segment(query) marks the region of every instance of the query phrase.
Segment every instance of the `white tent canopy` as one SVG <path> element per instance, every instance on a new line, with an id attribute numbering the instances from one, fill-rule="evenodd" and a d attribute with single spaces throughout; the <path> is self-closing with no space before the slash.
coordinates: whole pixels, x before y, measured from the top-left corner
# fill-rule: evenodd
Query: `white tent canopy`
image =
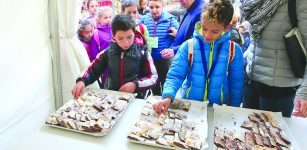
<path id="1" fill-rule="evenodd" d="M 1 88 L 0 96 L 1 100 L 0 111 L 1 109 L 0 122 L 0 149 L 2 150 L 11 148 L 43 124 L 47 116 L 57 108 L 63 104 L 63 100 L 68 100 L 71 96 L 70 91 L 75 82 L 75 79 L 85 68 L 90 63 L 85 50 L 76 35 L 78 21 L 80 13 L 82 1 L 72 0 L 29 0 L 25 1 L 21 0 L 0 1 L 0 14 L 1 18 L 0 29 L 1 33 L 0 40 L 0 49 L 1 57 L 0 62 L 1 74 L 0 78 Z"/>

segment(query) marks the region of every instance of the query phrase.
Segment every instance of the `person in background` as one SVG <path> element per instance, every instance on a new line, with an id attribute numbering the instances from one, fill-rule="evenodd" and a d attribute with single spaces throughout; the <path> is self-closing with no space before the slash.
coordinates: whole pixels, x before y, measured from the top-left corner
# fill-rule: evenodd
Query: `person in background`
<path id="1" fill-rule="evenodd" d="M 227 0 L 219 0 L 205 5 L 202 11 L 201 22 L 197 23 L 195 28 L 193 42 L 194 52 L 190 63 L 189 60 L 189 50 L 188 41 L 183 43 L 180 47 L 178 52 L 175 57 L 168 73 L 164 87 L 162 97 L 163 100 L 153 105 L 154 110 L 159 114 L 162 113 L 167 113 L 167 110 L 170 104 L 174 99 L 176 94 L 180 87 L 182 88 L 181 93 L 183 99 L 186 99 L 200 101 L 209 101 L 209 104 L 225 104 L 238 107 L 240 106 L 243 94 L 243 79 L 244 81 L 243 55 L 239 45 L 229 40 L 230 36 L 228 31 L 231 27 L 230 22 L 231 22 L 234 10 L 232 4 Z"/>
<path id="2" fill-rule="evenodd" d="M 108 6 L 104 6 L 99 9 L 97 21 L 97 28 L 94 32 L 92 40 L 91 49 L 92 49 L 91 58 L 95 59 L 98 53 L 109 47 L 111 39 L 112 39 L 112 30 L 111 26 L 112 18 L 112 8 Z M 91 61 L 93 61 L 92 59 Z"/>
<path id="3" fill-rule="evenodd" d="M 293 28 L 288 14 L 288 2 L 291 3 L 295 2 L 291 0 L 287 1 L 286 0 L 270 1 L 264 3 L 260 0 L 244 1 L 244 2 L 241 8 L 243 16 L 252 26 L 252 40 L 250 45 L 245 53 L 247 53 L 247 62 L 246 71 L 248 76 L 248 80 L 244 86 L 244 96 L 243 107 L 277 112 L 282 112 L 283 117 L 291 117 L 291 115 L 303 117 L 307 117 L 307 70 L 305 70 L 305 74 L 303 78 L 299 78 L 294 75 L 289 60 L 283 36 Z M 296 11 L 297 13 L 298 28 L 302 35 L 304 47 L 307 47 L 307 0 L 296 0 Z M 295 112 L 292 111 L 294 107 Z M 256 9 L 251 9 L 252 7 Z"/>
<path id="4" fill-rule="evenodd" d="M 138 11 L 140 15 L 145 15 L 150 12 L 147 8 L 147 0 L 139 0 L 139 4 Z"/>
<path id="5" fill-rule="evenodd" d="M 230 40 L 234 41 L 235 42 L 241 46 L 242 47 L 244 42 L 243 35 L 241 34 L 237 28 L 237 25 L 239 21 L 238 17 L 234 14 L 234 15 L 231 22 L 230 35 Z"/>
<path id="6" fill-rule="evenodd" d="M 175 42 L 174 46 L 169 49 L 164 50 L 169 52 L 163 52 L 165 58 L 166 57 L 173 58 L 174 56 L 177 52 L 181 44 L 187 40 L 191 38 L 192 38 L 195 26 L 196 23 L 200 21 L 201 10 L 205 3 L 204 0 L 179 0 L 179 1 L 183 8 L 187 10 L 183 18 L 179 28 L 176 34 Z M 171 32 L 176 32 L 174 31 L 173 31 Z"/>
<path id="7" fill-rule="evenodd" d="M 238 30 L 242 35 L 244 39 L 244 42 L 242 48 L 242 52 L 244 53 L 246 51 L 250 44 L 250 30 L 251 26 L 249 22 L 248 21 L 244 21 L 239 25 Z"/>
<path id="8" fill-rule="evenodd" d="M 151 54 L 154 60 L 154 62 L 158 72 L 159 81 L 156 87 L 152 89 L 153 95 L 161 95 L 161 87 L 164 84 L 167 72 L 171 63 L 171 61 L 170 57 L 166 54 L 170 52 L 168 51 L 164 51 L 162 50 L 167 49 L 170 47 L 174 46 L 175 43 L 174 38 L 176 35 L 177 30 L 179 26 L 179 24 L 174 16 L 164 11 L 163 10 L 163 4 L 162 0 L 149 0 L 149 5 L 150 13 L 145 14 L 147 15 L 141 17 L 141 19 L 142 23 L 146 25 L 148 29 L 150 37 L 149 43 L 150 43 L 152 49 Z"/>
<path id="9" fill-rule="evenodd" d="M 97 1 L 95 0 L 88 0 L 87 4 L 88 10 L 88 15 L 86 15 L 85 19 L 91 20 L 90 21 L 91 23 L 96 30 L 97 25 L 96 27 L 96 22 L 98 11 L 99 6 Z"/>
<path id="10" fill-rule="evenodd" d="M 149 55 L 151 52 L 151 46 L 148 41 L 149 41 L 149 33 L 147 27 L 143 24 L 142 23 L 138 18 L 137 20 L 138 13 L 138 9 L 139 4 L 138 0 L 123 0 L 121 4 L 122 9 L 122 13 L 129 15 L 133 18 L 136 24 L 135 30 L 139 32 L 140 32 L 147 42 L 148 50 Z"/>
<path id="11" fill-rule="evenodd" d="M 111 41 L 109 48 L 101 52 L 88 68 L 81 76 L 82 77 L 77 78 L 76 83 L 71 92 L 74 98 L 76 99 L 83 93 L 85 86 L 91 84 L 97 80 L 108 67 L 109 70 L 109 75 L 110 81 L 107 89 L 112 90 L 125 92 L 132 93 L 137 93 L 149 89 L 155 85 L 157 80 L 157 73 L 151 56 L 147 54 L 146 47 L 146 43 L 143 37 L 137 32 L 135 32 L 135 23 L 133 19 L 129 16 L 125 14 L 120 14 L 115 16 L 112 23 L 112 33 L 115 39 Z"/>
<path id="12" fill-rule="evenodd" d="M 91 39 L 93 35 L 93 31 L 94 29 L 90 21 L 86 19 L 82 20 L 81 19 L 80 26 L 77 33 L 78 35 L 79 40 L 81 41 L 85 48 L 87 52 L 88 56 L 90 60 L 93 60 L 93 58 L 91 58 Z"/>

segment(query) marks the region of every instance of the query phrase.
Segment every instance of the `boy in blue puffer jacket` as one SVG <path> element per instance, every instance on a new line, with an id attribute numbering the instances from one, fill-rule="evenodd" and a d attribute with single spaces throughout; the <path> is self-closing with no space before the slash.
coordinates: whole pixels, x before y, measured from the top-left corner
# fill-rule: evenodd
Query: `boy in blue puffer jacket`
<path id="1" fill-rule="evenodd" d="M 187 99 L 199 101 L 209 101 L 209 104 L 226 104 L 232 106 L 240 106 L 242 98 L 243 88 L 243 55 L 240 46 L 229 40 L 229 33 L 228 29 L 232 26 L 230 24 L 233 14 L 233 7 L 228 0 L 219 0 L 205 5 L 202 11 L 201 19 L 201 23 L 196 24 L 193 41 L 194 49 L 193 53 L 192 66 L 189 65 L 189 58 L 191 53 L 188 52 L 188 42 L 184 42 L 179 49 L 168 72 L 162 95 L 163 100 L 153 105 L 153 107 L 157 113 L 166 113 L 167 109 L 182 84 L 182 89 L 181 93 L 183 99 Z"/>

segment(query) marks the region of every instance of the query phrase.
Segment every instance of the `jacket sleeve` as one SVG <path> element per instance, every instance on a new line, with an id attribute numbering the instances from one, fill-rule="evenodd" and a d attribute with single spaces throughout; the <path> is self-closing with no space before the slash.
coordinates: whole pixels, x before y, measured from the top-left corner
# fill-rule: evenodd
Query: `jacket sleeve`
<path id="1" fill-rule="evenodd" d="M 171 17 L 170 20 L 172 28 L 173 26 L 177 31 L 179 28 L 179 24 L 176 18 L 175 17 Z M 176 45 L 175 40 L 175 38 L 171 38 L 171 43 L 169 47 L 174 47 Z"/>
<path id="2" fill-rule="evenodd" d="M 242 101 L 243 96 L 243 92 L 244 74 L 244 62 L 242 50 L 238 44 L 235 44 L 235 56 L 232 62 L 230 62 L 228 70 L 228 79 L 230 95 L 229 96 L 230 103 L 228 103 L 232 106 L 236 106 L 239 107 Z"/>
<path id="3" fill-rule="evenodd" d="M 305 48 L 307 48 L 307 10 L 307 1 L 305 0 L 297 0 L 296 3 L 297 13 L 298 23 L 298 27 L 302 35 L 303 41 Z M 305 68 L 305 73 L 303 79 L 303 81 L 301 85 L 297 91 L 296 94 L 295 99 L 302 99 L 307 100 L 307 64 Z"/>
<path id="4" fill-rule="evenodd" d="M 166 81 L 164 84 L 162 96 L 163 99 L 167 97 L 169 97 L 173 100 L 174 99 L 177 92 L 181 86 L 186 77 L 188 69 L 188 49 L 187 42 L 184 42 L 180 47 L 177 54 L 175 56 L 172 63 L 170 68 L 167 74 Z"/>
<path id="5" fill-rule="evenodd" d="M 141 77 L 134 82 L 135 83 L 137 83 L 137 91 L 142 91 L 147 90 L 154 87 L 156 85 L 158 78 L 157 72 L 151 56 L 152 55 L 144 54 L 148 52 L 146 50 L 143 55 L 145 59 L 146 58 L 143 62 L 142 60 L 141 69 Z"/>
<path id="6" fill-rule="evenodd" d="M 108 50 L 104 51 L 102 51 L 102 52 L 98 54 L 98 56 L 92 63 L 85 72 L 80 75 L 82 76 L 78 78 L 77 81 L 81 81 L 80 80 L 84 81 L 85 85 L 86 86 L 93 83 L 97 80 L 98 80 L 101 75 L 102 75 L 104 71 L 107 67 L 107 60 Z"/>

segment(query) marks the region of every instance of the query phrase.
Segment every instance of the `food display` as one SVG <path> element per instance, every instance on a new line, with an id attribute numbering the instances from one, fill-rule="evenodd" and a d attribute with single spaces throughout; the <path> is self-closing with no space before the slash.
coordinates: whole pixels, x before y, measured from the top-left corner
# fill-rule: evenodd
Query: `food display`
<path id="1" fill-rule="evenodd" d="M 122 114 L 129 103 L 134 97 L 134 94 L 113 91 L 105 90 L 98 90 L 90 89 L 85 92 L 76 100 L 71 100 L 65 104 L 54 113 L 50 115 L 46 122 L 50 126 L 82 133 L 89 134 L 95 136 L 102 136 L 106 134 L 113 126 Z"/>
<path id="2" fill-rule="evenodd" d="M 153 105 L 160 97 L 157 98 L 149 97 L 146 102 L 144 106 L 140 116 L 138 120 L 131 129 L 129 134 L 128 139 L 132 142 L 154 146 L 172 149 L 193 149 L 198 150 L 207 148 L 208 144 L 206 143 L 207 131 L 207 118 L 206 107 L 200 107 L 204 104 L 200 102 L 193 103 L 189 101 L 175 100 L 170 107 L 167 114 L 163 114 L 159 115 L 153 110 Z"/>
<path id="3" fill-rule="evenodd" d="M 294 139 L 288 129 L 286 124 L 282 118 L 281 113 L 278 113 L 263 111 L 248 109 L 238 108 L 223 106 L 215 106 L 214 119 L 215 128 L 214 129 L 214 144 L 218 150 L 228 149 L 241 150 L 294 150 L 299 149 Z"/>

